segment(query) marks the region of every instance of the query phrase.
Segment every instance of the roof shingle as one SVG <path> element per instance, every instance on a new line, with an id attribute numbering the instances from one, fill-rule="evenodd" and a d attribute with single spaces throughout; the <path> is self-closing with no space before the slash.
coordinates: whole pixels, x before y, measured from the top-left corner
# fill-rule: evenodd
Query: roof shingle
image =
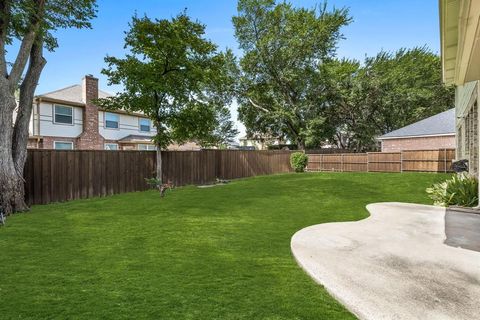
<path id="1" fill-rule="evenodd" d="M 82 85 L 78 84 L 74 85 L 50 92 L 38 95 L 38 97 L 50 98 L 51 99 L 67 101 L 77 103 L 84 103 L 82 96 Z M 112 95 L 104 91 L 100 90 L 98 91 L 99 98 L 104 98 L 108 97 Z"/>
<path id="2" fill-rule="evenodd" d="M 398 138 L 416 136 L 425 136 L 440 135 L 455 134 L 455 109 L 454 108 L 422 120 L 399 129 L 393 131 L 379 137 L 378 138 L 379 140 L 393 138 Z"/>

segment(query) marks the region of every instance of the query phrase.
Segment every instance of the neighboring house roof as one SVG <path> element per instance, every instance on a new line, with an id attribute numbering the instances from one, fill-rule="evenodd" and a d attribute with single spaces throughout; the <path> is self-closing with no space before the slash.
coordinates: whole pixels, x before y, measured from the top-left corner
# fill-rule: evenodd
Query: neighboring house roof
<path id="1" fill-rule="evenodd" d="M 77 106 L 84 106 L 86 101 L 83 101 L 82 84 L 76 84 L 78 85 L 73 85 L 60 89 L 50 92 L 42 94 L 35 96 L 36 99 L 38 99 L 60 104 L 62 103 Z M 124 110 L 118 109 L 120 110 L 111 110 L 111 112 L 128 114 L 140 117 L 149 118 L 141 112 L 129 112 Z M 99 89 L 98 92 L 98 99 L 106 98 L 114 96 L 109 93 Z"/>
<path id="2" fill-rule="evenodd" d="M 47 98 L 57 100 L 67 101 L 76 103 L 80 104 L 84 104 L 82 93 L 82 85 L 77 84 L 50 92 L 42 94 L 37 96 L 39 98 Z M 99 90 L 98 95 L 99 98 L 106 98 L 112 96 L 112 95 L 104 91 Z"/>
<path id="3" fill-rule="evenodd" d="M 397 138 L 402 138 L 422 136 L 449 135 L 455 134 L 455 110 L 454 108 L 438 114 L 422 120 L 412 124 L 399 129 L 388 133 L 382 136 L 378 137 L 379 140 Z"/>
<path id="4" fill-rule="evenodd" d="M 129 142 L 145 142 L 152 143 L 152 136 L 138 135 L 129 135 L 117 141 L 126 143 Z"/>

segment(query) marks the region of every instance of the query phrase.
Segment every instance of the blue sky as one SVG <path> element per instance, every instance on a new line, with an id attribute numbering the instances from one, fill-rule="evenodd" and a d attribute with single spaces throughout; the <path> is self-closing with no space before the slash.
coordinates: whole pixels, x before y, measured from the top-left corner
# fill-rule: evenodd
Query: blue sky
<path id="1" fill-rule="evenodd" d="M 147 14 L 151 18 L 169 18 L 186 8 L 189 15 L 207 25 L 207 36 L 222 48 L 230 48 L 238 52 L 230 17 L 236 14 L 236 0 L 117 0 L 98 0 L 98 17 L 92 21 L 93 28 L 89 30 L 61 30 L 57 32 L 59 47 L 55 52 L 46 54 L 47 64 L 42 75 L 36 93 L 43 93 L 80 82 L 84 74 L 92 74 L 100 78 L 100 88 L 113 93 L 120 88 L 109 88 L 105 77 L 100 74 L 106 55 L 120 56 L 124 54 L 123 43 L 124 32 L 128 27 L 128 23 L 135 12 L 139 15 Z M 439 52 L 438 0 L 329 0 L 328 6 L 349 7 L 354 21 L 342 30 L 346 38 L 339 43 L 338 56 L 363 60 L 365 55 L 372 56 L 382 49 L 392 51 L 400 48 L 426 45 L 435 52 Z M 320 2 L 313 0 L 291 0 L 294 5 L 299 6 L 311 7 Z M 232 106 L 233 117 L 236 118 L 235 106 Z M 239 129 L 243 132 L 244 128 L 239 123 Z"/>

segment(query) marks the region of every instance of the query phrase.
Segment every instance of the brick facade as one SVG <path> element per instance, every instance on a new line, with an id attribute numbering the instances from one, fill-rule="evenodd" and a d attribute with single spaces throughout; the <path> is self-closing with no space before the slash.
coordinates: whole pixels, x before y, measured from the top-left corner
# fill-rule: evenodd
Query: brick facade
<path id="1" fill-rule="evenodd" d="M 382 139 L 382 152 L 397 152 L 403 150 L 429 150 L 449 148 L 456 148 L 456 142 L 455 135 L 450 135 L 446 136 L 442 136 L 420 137 L 402 138 L 396 139 Z"/>
<path id="2" fill-rule="evenodd" d="M 78 138 L 58 137 L 47 136 L 42 138 L 40 143 L 39 146 L 40 149 L 54 149 L 54 143 L 55 141 L 60 142 L 72 142 L 73 144 L 73 148 L 76 149 L 78 148 Z"/>
<path id="3" fill-rule="evenodd" d="M 34 122 L 32 127 L 36 128 L 34 136 L 31 131 L 28 143 L 28 149 L 55 149 L 55 141 L 73 143 L 74 150 L 105 150 L 105 143 L 113 143 L 118 145 L 118 150 L 138 150 L 138 144 L 151 144 L 149 137 L 153 135 L 155 130 L 146 134 L 141 131 L 139 118 L 146 118 L 142 114 L 128 113 L 121 110 L 111 111 L 119 116 L 118 130 L 106 132 L 104 124 L 100 122 L 102 118 L 102 112 L 94 103 L 95 99 L 111 96 L 99 89 L 99 80 L 91 75 L 86 75 L 82 80 L 82 84 L 68 87 L 35 97 L 36 108 L 32 118 Z M 72 122 L 56 124 L 55 119 L 55 105 L 66 106 L 72 108 Z M 140 138 L 141 141 L 132 141 L 124 140 L 130 136 Z M 72 126 L 62 125 L 67 124 Z"/>
<path id="4" fill-rule="evenodd" d="M 99 124 L 98 107 L 92 103 L 92 100 L 98 99 L 98 79 L 90 75 L 84 76 L 82 88 L 83 88 L 82 97 L 85 103 L 83 119 L 83 132 L 77 139 L 76 148 L 82 150 L 100 150 L 104 149 L 104 139 L 99 132 Z"/>

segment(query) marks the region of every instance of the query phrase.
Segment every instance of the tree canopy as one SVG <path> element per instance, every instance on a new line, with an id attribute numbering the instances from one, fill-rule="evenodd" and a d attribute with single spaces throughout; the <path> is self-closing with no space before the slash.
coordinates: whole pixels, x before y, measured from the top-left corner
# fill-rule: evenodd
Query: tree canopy
<path id="1" fill-rule="evenodd" d="M 325 118 L 323 112 L 326 105 L 324 87 L 320 82 L 320 65 L 334 57 L 337 44 L 342 37 L 340 29 L 351 21 L 347 9 L 337 9 L 327 10 L 326 4 L 312 9 L 297 8 L 286 2 L 277 3 L 273 0 L 238 0 L 238 15 L 233 18 L 236 38 L 244 54 L 240 61 L 241 73 L 238 85 L 239 119 L 245 124 L 249 134 L 259 134 L 284 137 L 298 144 L 302 149 L 309 138 L 326 135 Z"/>
<path id="2" fill-rule="evenodd" d="M 238 0 L 238 15 L 233 18 L 236 38 L 244 54 L 240 61 L 241 75 L 238 82 L 239 119 L 246 125 L 248 135 L 255 137 L 280 137 L 297 144 L 298 148 L 332 146 L 360 151 L 377 149 L 376 137 L 453 107 L 454 91 L 442 83 L 440 58 L 425 47 L 419 47 L 391 52 L 382 51 L 375 56 L 366 58 L 364 62 L 335 58 L 337 43 L 342 39 L 341 28 L 351 22 L 347 9 L 327 9 L 326 3 L 311 9 L 297 8 L 286 2 L 277 3 L 273 0 Z"/>
<path id="3" fill-rule="evenodd" d="M 169 20 L 165 19 L 151 19 L 147 17 L 134 17 L 125 38 L 125 46 L 129 51 L 125 58 L 106 57 L 107 68 L 101 71 L 109 77 L 109 84 L 121 84 L 125 89 L 113 97 L 99 100 L 100 104 L 107 108 L 122 109 L 134 112 L 142 112 L 152 119 L 157 131 L 155 142 L 160 148 L 164 148 L 174 141 L 180 143 L 192 139 L 203 145 L 224 143 L 237 133 L 230 118 L 228 106 L 232 100 L 236 70 L 235 60 L 231 51 L 219 52 L 216 45 L 205 38 L 205 26 L 193 20 L 184 12 Z"/>
<path id="4" fill-rule="evenodd" d="M 328 98 L 330 106 L 327 116 L 331 125 L 333 134 L 330 140 L 340 147 L 360 151 L 376 149 L 377 144 L 376 137 L 454 107 L 454 91 L 452 87 L 447 87 L 442 83 L 440 58 L 425 47 L 419 47 L 411 49 L 400 49 L 394 53 L 382 51 L 374 57 L 368 57 L 363 64 L 350 60 L 337 60 L 331 61 L 325 65 L 323 75 L 328 88 Z"/>

